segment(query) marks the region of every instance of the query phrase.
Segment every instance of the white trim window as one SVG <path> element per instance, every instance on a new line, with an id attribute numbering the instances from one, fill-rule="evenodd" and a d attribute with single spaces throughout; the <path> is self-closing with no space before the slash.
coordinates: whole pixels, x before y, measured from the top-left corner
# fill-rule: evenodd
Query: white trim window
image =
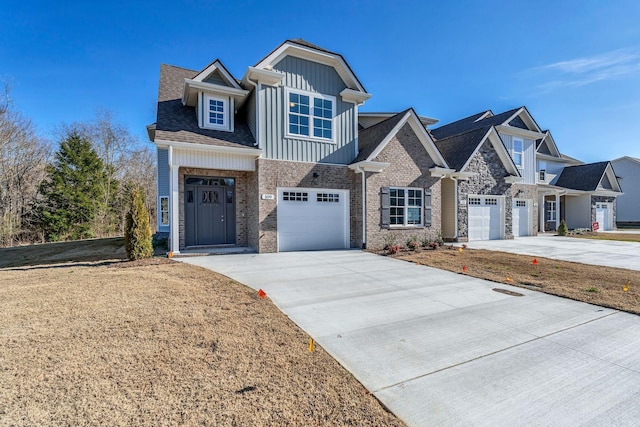
<path id="1" fill-rule="evenodd" d="M 229 128 L 228 118 L 229 112 L 229 103 L 227 98 L 223 98 L 210 95 L 204 95 L 204 108 L 203 127 L 210 129 L 228 130 Z"/>
<path id="2" fill-rule="evenodd" d="M 285 92 L 287 103 L 286 128 L 286 137 L 295 138 L 305 137 L 305 139 L 310 139 L 328 142 L 334 142 L 334 134 L 333 117 L 335 116 L 336 98 L 332 96 L 294 90 L 287 88 Z"/>
<path id="3" fill-rule="evenodd" d="M 160 210 L 159 208 L 160 213 L 159 217 L 160 221 L 160 225 L 164 226 L 168 226 L 169 224 L 169 197 L 167 196 L 161 196 L 159 199 L 159 204 Z"/>
<path id="4" fill-rule="evenodd" d="M 546 204 L 547 204 L 546 217 L 546 221 L 553 222 L 557 221 L 557 210 L 556 201 L 547 201 Z"/>
<path id="5" fill-rule="evenodd" d="M 389 190 L 390 210 L 390 226 L 421 226 L 423 223 L 423 190 L 414 188 L 395 188 L 391 187 Z"/>
<path id="6" fill-rule="evenodd" d="M 515 138 L 514 136 L 512 143 L 512 157 L 515 164 L 518 168 L 524 168 L 524 143 L 523 139 Z"/>

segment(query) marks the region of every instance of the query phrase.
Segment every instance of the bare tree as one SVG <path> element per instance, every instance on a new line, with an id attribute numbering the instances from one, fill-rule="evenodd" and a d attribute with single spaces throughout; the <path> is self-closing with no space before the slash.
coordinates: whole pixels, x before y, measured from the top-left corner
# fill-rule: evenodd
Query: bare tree
<path id="1" fill-rule="evenodd" d="M 37 197 L 39 184 L 44 179 L 47 160 L 50 155 L 50 149 L 46 143 L 37 136 L 32 122 L 24 117 L 18 112 L 12 109 L 9 84 L 5 82 L 0 103 L 0 246 L 11 246 L 21 241 L 34 241 L 36 233 L 29 222 L 34 204 Z"/>

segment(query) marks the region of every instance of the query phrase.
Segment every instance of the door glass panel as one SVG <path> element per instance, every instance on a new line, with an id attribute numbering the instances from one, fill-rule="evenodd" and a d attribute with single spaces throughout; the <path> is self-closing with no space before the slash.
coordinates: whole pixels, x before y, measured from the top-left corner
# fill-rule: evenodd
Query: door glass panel
<path id="1" fill-rule="evenodd" d="M 193 203 L 193 192 L 194 191 L 191 190 L 187 191 L 187 203 Z"/>
<path id="2" fill-rule="evenodd" d="M 231 204 L 229 203 L 233 203 L 233 191 L 229 190 L 226 193 L 226 203 Z"/>

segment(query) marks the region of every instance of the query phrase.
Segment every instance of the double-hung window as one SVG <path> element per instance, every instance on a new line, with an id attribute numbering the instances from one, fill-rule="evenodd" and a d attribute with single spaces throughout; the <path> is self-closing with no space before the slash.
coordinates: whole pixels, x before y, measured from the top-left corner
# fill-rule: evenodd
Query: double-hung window
<path id="1" fill-rule="evenodd" d="M 287 125 L 287 137 L 303 137 L 327 141 L 333 141 L 333 118 L 335 114 L 335 107 L 336 101 L 335 97 L 320 94 L 316 94 L 291 90 L 287 90 L 286 95 L 288 104 Z"/>
<path id="2" fill-rule="evenodd" d="M 390 213 L 389 217 L 391 226 L 418 226 L 422 225 L 423 209 L 423 193 L 422 189 L 403 188 L 389 188 Z"/>
<path id="3" fill-rule="evenodd" d="M 557 220 L 557 209 L 556 202 L 554 201 L 547 201 L 546 204 L 547 204 L 546 221 L 552 222 Z"/>
<path id="4" fill-rule="evenodd" d="M 160 216 L 161 222 L 160 220 L 161 225 L 169 225 L 169 197 L 165 196 L 161 196 L 160 199 Z"/>
<path id="5" fill-rule="evenodd" d="M 523 148 L 524 144 L 522 139 L 514 138 L 513 139 L 513 159 L 515 164 L 518 168 L 522 168 L 524 167 L 523 160 Z"/>

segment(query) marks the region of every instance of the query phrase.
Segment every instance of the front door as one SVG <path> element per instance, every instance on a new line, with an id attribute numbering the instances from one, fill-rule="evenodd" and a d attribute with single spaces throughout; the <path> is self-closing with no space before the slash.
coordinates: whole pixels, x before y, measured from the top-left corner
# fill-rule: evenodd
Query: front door
<path id="1" fill-rule="evenodd" d="M 185 246 L 193 246 L 235 244 L 235 180 L 231 178 L 210 178 L 188 177 L 185 181 L 184 199 L 185 203 Z"/>

